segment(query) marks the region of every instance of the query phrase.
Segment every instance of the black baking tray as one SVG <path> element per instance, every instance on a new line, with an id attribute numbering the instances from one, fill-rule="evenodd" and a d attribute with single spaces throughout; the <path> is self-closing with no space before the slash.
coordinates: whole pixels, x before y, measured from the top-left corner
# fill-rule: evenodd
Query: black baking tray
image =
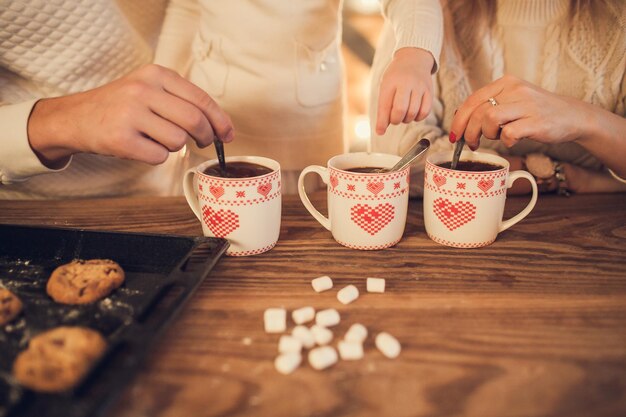
<path id="1" fill-rule="evenodd" d="M 23 314 L 11 323 L 0 328 L 0 417 L 89 417 L 103 415 L 108 406 L 115 401 L 136 372 L 157 337 L 182 308 L 228 247 L 227 240 L 214 238 L 97 231 L 6 225 L 0 225 L 0 283 L 16 294 L 24 304 Z M 61 325 L 86 326 L 101 332 L 108 341 L 107 352 L 77 387 L 70 391 L 56 394 L 37 393 L 21 387 L 11 376 L 11 368 L 16 355 L 26 347 L 30 338 L 40 332 Z M 72 306 L 57 304 L 46 294 L 45 285 L 52 271 L 58 266 L 76 259 L 91 259 L 96 258 L 112 259 L 120 264 L 126 273 L 125 283 L 105 299 L 89 305 Z"/>

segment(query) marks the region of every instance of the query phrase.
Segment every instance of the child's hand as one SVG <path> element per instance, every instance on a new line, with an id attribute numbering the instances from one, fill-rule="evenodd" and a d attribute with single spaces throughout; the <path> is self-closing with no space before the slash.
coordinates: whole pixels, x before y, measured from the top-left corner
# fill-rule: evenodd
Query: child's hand
<path id="1" fill-rule="evenodd" d="M 383 75 L 380 86 L 377 114 L 376 133 L 380 135 L 384 134 L 390 123 L 396 125 L 400 123 L 408 123 L 425 119 L 431 110 L 432 98 L 432 82 L 431 73 L 434 63 L 434 59 L 430 52 L 419 48 L 408 47 L 397 50 Z"/>

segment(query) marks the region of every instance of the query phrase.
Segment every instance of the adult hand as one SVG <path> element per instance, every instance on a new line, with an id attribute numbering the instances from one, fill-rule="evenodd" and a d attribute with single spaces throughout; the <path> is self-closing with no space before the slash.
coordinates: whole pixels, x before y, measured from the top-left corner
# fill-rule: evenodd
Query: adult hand
<path id="1" fill-rule="evenodd" d="M 382 77 L 380 86 L 377 112 L 376 133 L 380 135 L 384 134 L 390 123 L 395 125 L 424 119 L 430 113 L 432 102 L 432 82 L 431 73 L 434 63 L 434 59 L 430 52 L 419 48 L 408 47 L 397 50 Z"/>
<path id="2" fill-rule="evenodd" d="M 51 167 L 62 164 L 74 153 L 84 152 L 112 156 L 140 161 L 155 165 L 165 161 L 170 152 L 180 150 L 191 137 L 201 148 L 210 145 L 216 137 L 225 142 L 233 140 L 234 129 L 230 118 L 211 98 L 207 93 L 169 69 L 151 64 L 134 71 L 124 77 L 98 88 L 73 95 L 41 100 L 36 104 L 29 119 L 28 134 L 31 146 L 43 163 Z"/>
<path id="3" fill-rule="evenodd" d="M 474 150 L 478 148 L 481 135 L 488 139 L 495 140 L 499 139 L 509 148 L 525 137 L 543 143 L 558 143 L 572 141 L 582 138 L 589 120 L 589 104 L 573 98 L 555 94 L 513 76 L 506 75 L 471 94 L 456 112 L 451 125 L 450 139 L 453 143 L 463 135 L 469 147 Z M 490 102 L 490 98 L 494 99 L 497 105 Z"/>

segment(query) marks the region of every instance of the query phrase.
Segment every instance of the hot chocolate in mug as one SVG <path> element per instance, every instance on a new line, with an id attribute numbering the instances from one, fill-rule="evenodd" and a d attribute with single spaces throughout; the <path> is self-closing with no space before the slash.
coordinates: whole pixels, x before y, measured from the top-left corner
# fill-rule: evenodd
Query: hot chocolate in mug
<path id="1" fill-rule="evenodd" d="M 353 172 L 349 170 L 357 168 L 361 171 L 372 171 L 372 168 L 390 168 L 400 160 L 399 156 L 386 154 L 361 152 L 338 155 L 330 159 L 325 167 L 315 165 L 305 168 L 299 177 L 298 188 L 300 197 L 304 205 L 313 217 L 324 227 L 331 232 L 335 240 L 342 245 L 353 249 L 370 250 L 382 249 L 395 245 L 402 237 L 406 223 L 409 188 L 409 166 L 400 171 L 383 173 L 371 172 Z M 304 188 L 304 177 L 310 173 L 318 174 L 327 185 L 328 217 L 320 213 L 311 203 Z"/>
<path id="2" fill-rule="evenodd" d="M 492 165 L 492 171 L 453 170 L 439 166 L 451 160 L 452 152 L 442 152 L 431 155 L 427 158 L 424 176 L 424 196 L 423 203 L 424 221 L 427 234 L 434 241 L 444 245 L 465 248 L 474 248 L 488 245 L 495 241 L 498 234 L 517 223 L 529 214 L 536 204 L 538 192 L 534 177 L 526 171 L 509 172 L 509 162 L 505 159 L 493 154 L 466 151 L 461 154 L 460 161 L 469 161 L 465 166 L 475 166 L 467 169 L 475 169 L 483 163 Z M 520 178 L 528 180 L 533 188 L 530 202 L 520 213 L 507 220 L 503 220 L 503 216 L 507 190 Z"/>
<path id="3" fill-rule="evenodd" d="M 280 165 L 276 161 L 263 157 L 239 156 L 226 158 L 226 163 L 243 162 L 269 168 L 269 172 L 258 176 L 239 178 L 225 178 L 219 176 L 219 169 L 206 169 L 217 165 L 217 159 L 207 161 L 187 171 L 183 180 L 184 193 L 190 207 L 201 223 L 204 236 L 226 238 L 230 244 L 226 254 L 230 256 L 244 256 L 262 253 L 272 249 L 278 241 L 281 221 L 281 180 Z M 244 168 L 239 171 L 248 170 Z"/>

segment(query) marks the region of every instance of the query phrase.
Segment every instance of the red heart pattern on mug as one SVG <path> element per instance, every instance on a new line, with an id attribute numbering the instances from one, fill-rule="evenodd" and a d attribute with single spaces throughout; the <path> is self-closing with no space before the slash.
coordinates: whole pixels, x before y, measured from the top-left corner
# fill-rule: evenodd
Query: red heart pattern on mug
<path id="1" fill-rule="evenodd" d="M 258 193 L 264 196 L 265 198 L 268 195 L 272 188 L 272 184 L 270 183 L 266 183 L 258 186 L 257 189 Z"/>
<path id="2" fill-rule="evenodd" d="M 484 192 L 486 193 L 488 190 L 492 188 L 494 184 L 494 180 L 492 179 L 481 179 L 477 184 L 478 188 L 479 188 Z"/>
<path id="3" fill-rule="evenodd" d="M 447 199 L 439 197 L 433 201 L 433 210 L 438 219 L 451 231 L 452 231 L 475 219 L 476 211 L 476 206 L 468 201 L 459 201 L 453 204 Z"/>
<path id="4" fill-rule="evenodd" d="M 210 206 L 203 206 L 203 219 L 205 224 L 215 237 L 223 238 L 235 230 L 239 228 L 239 218 L 238 214 L 230 210 L 226 209 L 213 210 Z"/>
<path id="5" fill-rule="evenodd" d="M 330 178 L 330 183 L 332 188 L 335 189 L 337 187 L 338 183 L 338 179 L 335 175 L 331 175 Z"/>
<path id="6" fill-rule="evenodd" d="M 382 182 L 371 182 L 367 184 L 366 188 L 375 195 L 376 195 L 381 191 L 384 189 L 384 183 Z"/>
<path id="7" fill-rule="evenodd" d="M 210 193 L 217 199 L 224 195 L 225 192 L 223 187 L 219 186 L 210 186 L 209 189 Z"/>
<path id="8" fill-rule="evenodd" d="M 367 204 L 358 204 L 352 207 L 350 211 L 351 219 L 354 223 L 372 236 L 377 233 L 392 221 L 395 217 L 395 209 L 393 205 L 389 203 L 381 203 L 374 207 Z"/>
<path id="9" fill-rule="evenodd" d="M 445 176 L 440 175 L 436 174 L 433 174 L 433 181 L 437 187 L 440 187 L 445 184 L 447 180 Z"/>

